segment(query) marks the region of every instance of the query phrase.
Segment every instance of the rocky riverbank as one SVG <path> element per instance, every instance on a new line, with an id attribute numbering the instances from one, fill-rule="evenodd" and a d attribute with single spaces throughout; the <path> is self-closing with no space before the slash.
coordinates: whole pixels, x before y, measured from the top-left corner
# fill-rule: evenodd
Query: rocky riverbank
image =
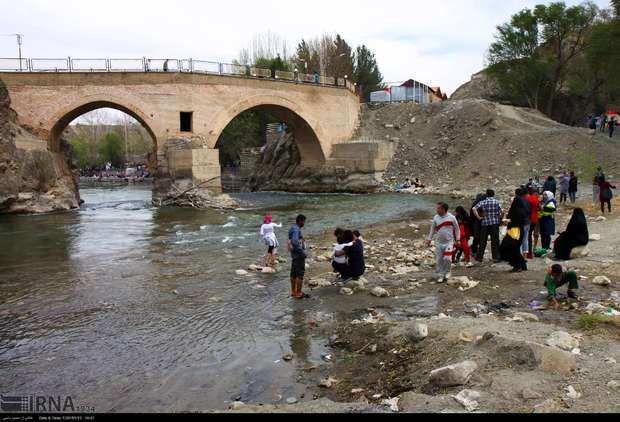
<path id="1" fill-rule="evenodd" d="M 562 264 L 578 272 L 582 283 L 579 302 L 564 301 L 561 311 L 546 309 L 543 279 L 549 260 L 539 259 L 530 262 L 530 272 L 510 274 L 508 265 L 487 263 L 474 267 L 458 266 L 450 283 L 438 284 L 433 277 L 433 252 L 422 243 L 428 229 L 428 221 L 399 221 L 366 228 L 363 233 L 367 242 L 368 272 L 363 279 L 341 288 L 334 285 L 327 260 L 331 238 L 314 239 L 308 284 L 314 300 L 337 305 L 310 321 L 312 334 L 326 339 L 330 349 L 322 365 L 301 368 L 302 376 L 299 381 L 313 387 L 313 397 L 283 399 L 281 403 L 260 405 L 232 404 L 233 412 L 313 412 L 319 409 L 335 412 L 513 412 L 521 413 L 572 412 L 616 412 L 620 410 L 620 353 L 617 347 L 620 331 L 620 320 L 614 315 L 620 308 L 620 291 L 617 276 L 620 265 L 616 251 L 616 240 L 620 234 L 619 213 L 603 218 L 590 205 L 583 203 L 588 213 L 592 241 L 582 257 Z M 573 209 L 565 207 L 558 214 L 558 229 L 564 228 Z M 295 354 L 283 355 L 295 365 Z"/>
<path id="2" fill-rule="evenodd" d="M 67 158 L 67 146 L 63 144 L 64 151 L 56 153 L 47 150 L 45 142 L 37 138 L 16 124 L 16 117 L 10 106 L 10 100 L 5 85 L 0 80 L 0 213 L 22 214 L 39 213 L 68 210 L 79 207 L 78 181 L 77 173 Z"/>

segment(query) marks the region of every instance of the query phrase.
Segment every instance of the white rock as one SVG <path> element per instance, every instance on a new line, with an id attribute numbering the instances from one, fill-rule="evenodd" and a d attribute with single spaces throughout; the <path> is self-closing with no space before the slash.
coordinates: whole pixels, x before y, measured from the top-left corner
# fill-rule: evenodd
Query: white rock
<path id="1" fill-rule="evenodd" d="M 288 403 L 286 404 L 292 405 L 297 403 L 298 401 L 298 399 L 294 397 L 289 397 L 291 398 L 287 398 L 286 402 Z"/>
<path id="2" fill-rule="evenodd" d="M 606 287 L 606 286 L 610 286 L 612 283 L 610 279 L 608 277 L 604 276 L 596 276 L 592 282 L 592 284 L 593 284 Z"/>
<path id="3" fill-rule="evenodd" d="M 579 393 L 575 390 L 573 386 L 569 386 L 565 388 L 566 396 L 571 399 L 575 400 L 581 398 L 581 393 Z"/>
<path id="4" fill-rule="evenodd" d="M 413 339 L 418 340 L 418 341 L 426 339 L 428 336 L 428 327 L 426 324 L 418 323 L 420 324 L 416 324 L 413 328 L 412 335 Z"/>
<path id="5" fill-rule="evenodd" d="M 232 403 L 231 408 L 233 410 L 238 410 L 245 407 L 246 405 L 246 404 L 240 401 L 236 401 Z"/>
<path id="6" fill-rule="evenodd" d="M 399 398 L 394 398 L 390 399 L 387 399 L 382 401 L 382 405 L 390 408 L 392 412 L 398 412 L 399 410 L 398 406 Z"/>
<path id="7" fill-rule="evenodd" d="M 600 241 L 602 237 L 601 236 L 600 234 L 591 234 L 589 238 L 590 241 Z"/>
<path id="8" fill-rule="evenodd" d="M 589 256 L 591 252 L 588 246 L 580 246 L 582 247 L 577 247 L 572 250 L 570 255 L 571 259 L 575 259 L 584 258 Z"/>
<path id="9" fill-rule="evenodd" d="M 552 333 L 550 337 L 546 340 L 545 344 L 551 347 L 555 347 L 565 351 L 571 352 L 574 349 L 579 348 L 579 341 L 568 333 L 563 331 L 559 331 Z"/>
<path id="10" fill-rule="evenodd" d="M 539 322 L 539 317 L 536 315 L 528 313 L 520 312 L 518 312 L 514 314 L 514 318 L 517 318 L 522 321 Z"/>
<path id="11" fill-rule="evenodd" d="M 453 277 L 448 281 L 447 285 L 454 287 L 458 287 L 459 290 L 464 292 L 474 288 L 480 284 L 479 282 L 470 279 L 466 276 L 460 276 L 458 277 Z"/>
<path id="12" fill-rule="evenodd" d="M 597 314 L 605 314 L 608 308 L 598 303 L 589 303 L 585 309 L 585 312 L 590 315 Z"/>
<path id="13" fill-rule="evenodd" d="M 327 377 L 329 378 L 324 379 L 319 382 L 319 387 L 330 389 L 331 388 L 336 384 L 338 383 L 338 380 L 335 379 L 331 377 Z"/>
<path id="14" fill-rule="evenodd" d="M 385 289 L 380 287 L 376 287 L 371 290 L 371 294 L 374 296 L 382 298 L 385 298 L 390 296 L 389 292 Z"/>
<path id="15" fill-rule="evenodd" d="M 461 404 L 469 412 L 473 412 L 479 408 L 479 404 L 477 400 L 479 400 L 481 395 L 479 392 L 471 390 L 463 390 L 456 396 L 454 396 L 455 400 Z"/>
<path id="16" fill-rule="evenodd" d="M 616 390 L 620 390 L 620 382 L 615 380 L 611 380 L 607 385 L 607 387 Z"/>
<path id="17" fill-rule="evenodd" d="M 277 271 L 273 268 L 269 267 L 266 267 L 262 269 L 261 273 L 266 274 L 275 274 L 276 272 Z"/>
<path id="18" fill-rule="evenodd" d="M 244 276 L 248 275 L 248 272 L 244 270 L 237 270 L 236 273 L 236 275 L 240 276 Z"/>
<path id="19" fill-rule="evenodd" d="M 598 216 L 600 217 L 597 217 L 595 221 L 600 222 L 608 221 L 607 220 L 607 218 L 602 216 Z"/>
<path id="20" fill-rule="evenodd" d="M 430 373 L 430 378 L 431 382 L 439 386 L 447 387 L 463 385 L 467 383 L 474 372 L 479 368 L 475 361 L 466 361 L 461 363 L 444 367 L 434 370 Z"/>
<path id="21" fill-rule="evenodd" d="M 340 291 L 340 293 L 341 295 L 350 296 L 354 294 L 354 291 L 352 289 L 346 288 L 342 288 Z"/>
<path id="22" fill-rule="evenodd" d="M 332 283 L 327 280 L 321 279 L 313 279 L 308 282 L 308 286 L 312 288 L 320 288 L 331 287 Z"/>
<path id="23" fill-rule="evenodd" d="M 251 271 L 261 272 L 263 269 L 264 268 L 253 264 L 249 266 L 248 270 Z"/>

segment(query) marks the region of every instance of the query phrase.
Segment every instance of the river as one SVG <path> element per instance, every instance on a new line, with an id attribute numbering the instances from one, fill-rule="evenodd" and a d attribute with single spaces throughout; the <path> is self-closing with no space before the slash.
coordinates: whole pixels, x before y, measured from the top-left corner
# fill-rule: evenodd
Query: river
<path id="1" fill-rule="evenodd" d="M 294 217 L 302 211 L 308 218 L 305 237 L 317 236 L 338 226 L 356 228 L 432 209 L 432 199 L 412 195 L 380 194 L 361 196 L 346 195 L 240 194 L 233 196 L 245 204 L 242 210 L 227 212 L 151 207 L 151 191 L 144 187 L 82 189 L 85 204 L 80 211 L 38 216 L 0 216 L 0 392 L 5 395 L 71 396 L 75 404 L 94 406 L 97 412 L 176 412 L 224 409 L 234 400 L 269 403 L 306 394 L 306 387 L 297 383 L 300 366 L 321 363 L 321 353 L 326 352 L 325 340 L 303 331 L 309 318 L 317 319 L 329 311 L 321 301 L 296 302 L 289 297 L 288 267 L 273 275 L 236 276 L 234 271 L 259 262 L 265 250 L 257 234 L 265 212 L 274 215 L 274 221 L 285 225 L 276 233 L 283 244 Z M 297 363 L 282 362 L 282 354 L 293 352 Z"/>

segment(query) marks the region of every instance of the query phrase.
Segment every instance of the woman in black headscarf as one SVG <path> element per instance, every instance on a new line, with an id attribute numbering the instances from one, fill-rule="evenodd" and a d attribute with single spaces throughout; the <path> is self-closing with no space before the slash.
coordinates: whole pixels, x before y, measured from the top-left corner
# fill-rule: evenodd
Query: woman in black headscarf
<path id="1" fill-rule="evenodd" d="M 507 234 L 503 240 L 500 249 L 501 258 L 510 264 L 513 268 L 512 272 L 518 272 L 527 271 L 527 263 L 522 255 L 521 248 L 524 236 L 523 228 L 525 224 L 527 211 L 519 194 L 521 190 L 518 190 L 508 214 L 509 221 Z"/>
<path id="2" fill-rule="evenodd" d="M 571 253 L 574 248 L 581 246 L 586 246 L 589 242 L 589 234 L 586 217 L 582 208 L 576 208 L 574 211 L 570 221 L 565 232 L 561 233 L 555 242 L 554 249 L 555 258 L 562 260 L 571 260 Z"/>
<path id="3" fill-rule="evenodd" d="M 477 254 L 481 239 L 481 220 L 474 218 L 470 218 L 469 223 L 470 225 L 469 230 L 473 238 L 471 249 L 472 256 L 475 256 Z M 474 214 L 473 213 L 473 209 L 481 202 L 488 198 L 486 194 L 478 194 L 470 210 L 470 215 Z"/>

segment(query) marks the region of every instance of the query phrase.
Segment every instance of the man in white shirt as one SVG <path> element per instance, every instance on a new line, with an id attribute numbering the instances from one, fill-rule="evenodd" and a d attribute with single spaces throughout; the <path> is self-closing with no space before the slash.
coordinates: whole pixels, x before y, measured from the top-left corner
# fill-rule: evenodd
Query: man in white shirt
<path id="1" fill-rule="evenodd" d="M 449 206 L 444 203 L 439 203 L 437 209 L 437 215 L 434 217 L 433 222 L 427 242 L 428 247 L 436 236 L 436 271 L 439 276 L 439 282 L 445 282 L 451 277 L 452 261 L 456 248 L 460 247 L 460 231 L 459 224 L 455 216 L 448 212 Z"/>

